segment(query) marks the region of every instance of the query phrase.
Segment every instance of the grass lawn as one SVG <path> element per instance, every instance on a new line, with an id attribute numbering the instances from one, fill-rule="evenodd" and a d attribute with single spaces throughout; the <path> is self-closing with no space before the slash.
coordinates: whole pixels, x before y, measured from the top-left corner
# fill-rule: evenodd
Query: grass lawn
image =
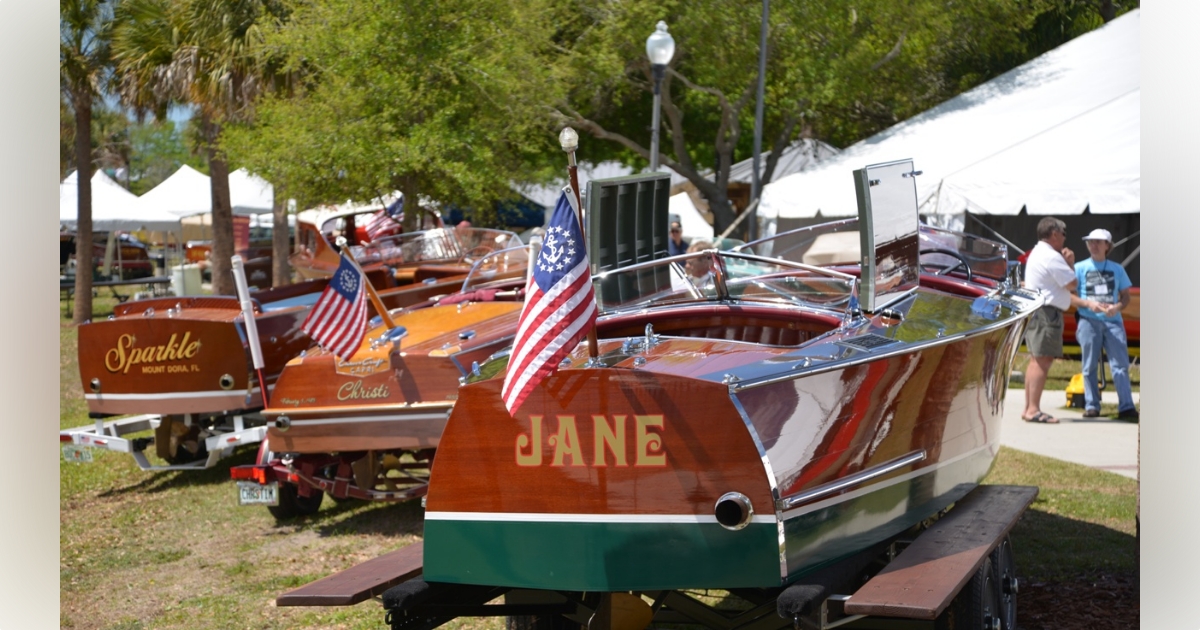
<path id="1" fill-rule="evenodd" d="M 278 524 L 263 507 L 239 507 L 234 484 L 228 479 L 228 465 L 251 463 L 255 449 L 247 446 L 211 470 L 143 473 L 126 454 L 96 451 L 93 463 L 60 463 L 60 626 L 73 629 L 328 628 L 384 628 L 382 607 L 373 601 L 346 608 L 275 608 L 273 601 L 278 594 L 413 542 L 421 537 L 423 512 L 418 502 L 395 504 L 326 501 L 315 516 Z M 1012 534 L 1020 572 L 1034 583 L 1108 571 L 1137 572 L 1135 528 L 1137 482 L 1118 475 L 1003 448 L 987 482 L 1041 486 L 1040 496 Z M 79 383 L 76 330 L 64 316 L 60 334 L 61 368 L 61 429 L 89 423 Z M 500 619 L 459 619 L 448 627 L 501 629 Z M 115 301 L 98 297 L 95 308 L 99 317 L 106 316 Z"/>

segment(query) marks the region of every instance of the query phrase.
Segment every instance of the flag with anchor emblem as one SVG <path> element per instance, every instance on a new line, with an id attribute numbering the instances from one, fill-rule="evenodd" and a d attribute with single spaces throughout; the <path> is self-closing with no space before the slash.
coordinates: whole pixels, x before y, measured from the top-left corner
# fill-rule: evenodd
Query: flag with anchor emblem
<path id="1" fill-rule="evenodd" d="M 360 347 L 367 328 L 367 294 L 365 273 L 351 260 L 342 255 L 339 266 L 321 295 L 301 326 L 302 330 L 328 351 L 348 361 Z"/>
<path id="2" fill-rule="evenodd" d="M 501 394 L 510 414 L 514 414 L 531 391 L 545 378 L 554 372 L 560 363 L 588 333 L 595 324 L 597 311 L 583 236 L 578 219 L 576 198 L 573 191 L 568 187 L 563 189 L 554 211 L 526 291 L 526 299 L 520 318 Z"/>

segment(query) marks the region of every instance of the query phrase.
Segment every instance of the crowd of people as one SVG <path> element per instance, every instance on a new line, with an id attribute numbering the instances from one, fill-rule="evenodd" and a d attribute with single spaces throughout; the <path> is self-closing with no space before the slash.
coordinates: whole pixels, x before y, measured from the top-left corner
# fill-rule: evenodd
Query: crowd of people
<path id="1" fill-rule="evenodd" d="M 1037 224 L 1038 242 L 1026 258 L 1024 281 L 1026 287 L 1039 290 L 1046 298 L 1046 304 L 1032 315 L 1027 326 L 1025 340 L 1030 359 L 1025 376 L 1025 403 L 1021 418 L 1027 422 L 1058 423 L 1059 419 L 1041 410 L 1041 399 L 1052 362 L 1063 355 L 1064 312 L 1073 306 L 1076 310 L 1076 338 L 1080 346 L 1084 387 L 1084 417 L 1098 417 L 1100 413 L 1099 365 L 1102 350 L 1107 356 L 1113 381 L 1118 397 L 1118 418 L 1136 420 L 1139 414 L 1132 397 L 1126 333 L 1121 313 L 1130 305 L 1132 283 L 1122 265 L 1107 258 L 1114 244 L 1109 230 L 1096 229 L 1083 238 L 1089 253 L 1088 259 L 1076 263 L 1074 252 L 1067 246 L 1066 223 L 1054 217 L 1045 217 Z"/>

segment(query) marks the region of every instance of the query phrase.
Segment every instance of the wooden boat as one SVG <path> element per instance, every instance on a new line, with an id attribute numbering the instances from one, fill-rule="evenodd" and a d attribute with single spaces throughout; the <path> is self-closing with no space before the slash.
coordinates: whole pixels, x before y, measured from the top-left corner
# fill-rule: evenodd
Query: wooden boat
<path id="1" fill-rule="evenodd" d="M 472 261 L 490 252 L 521 245 L 519 237 L 510 231 L 470 227 L 444 228 L 436 214 L 425 223 L 431 226 L 421 231 L 389 235 L 374 241 L 367 240 L 363 226 L 376 211 L 353 210 L 335 213 L 321 220 L 320 225 L 306 221 L 297 221 L 296 247 L 288 262 L 300 277 L 308 279 L 326 278 L 332 275 L 339 263 L 339 249 L 335 245 L 338 238 L 344 238 L 352 253 L 364 270 L 394 268 L 401 274 L 401 282 L 412 280 L 402 275 L 417 261 L 438 261 L 446 265 L 458 264 L 463 274 Z"/>
<path id="2" fill-rule="evenodd" d="M 532 392 L 513 417 L 500 395 L 507 355 L 493 357 L 461 388 L 440 442 L 426 501 L 423 579 L 429 584 L 479 585 L 560 592 L 647 592 L 699 588 L 777 588 L 895 536 L 961 499 L 985 477 L 1000 447 L 999 432 L 1008 374 L 1027 319 L 1042 299 L 1005 281 L 1004 246 L 952 233 L 918 229 L 912 163 L 905 161 L 856 170 L 860 218 L 789 234 L 787 240 L 763 241 L 734 252 L 706 251 L 684 256 L 709 258 L 716 275 L 712 285 L 674 289 L 670 279 L 682 273 L 678 257 L 603 272 L 595 278 L 599 307 L 597 356 L 590 357 L 584 343 Z M 820 267 L 794 262 L 823 233 L 858 230 L 864 254 L 859 265 Z"/>
<path id="3" fill-rule="evenodd" d="M 395 314 L 391 328 L 376 318 L 357 352 L 347 361 L 319 348 L 300 354 L 285 365 L 263 414 L 269 425 L 256 465 L 231 468 L 231 476 L 239 481 L 239 496 L 242 504 L 266 503 L 275 516 L 284 518 L 316 511 L 326 491 L 336 498 L 396 501 L 423 496 L 430 462 L 461 382 L 479 362 L 511 344 L 522 305 L 525 258 L 514 268 L 522 274 L 500 273 L 511 264 L 499 253 L 485 257 L 457 292 Z"/>
<path id="4" fill-rule="evenodd" d="M 243 438 L 221 443 L 224 447 L 260 441 L 265 432 L 261 416 L 254 415 L 262 406 L 262 395 L 252 362 L 239 301 L 231 296 L 153 298 L 117 306 L 109 320 L 86 323 L 79 328 L 79 359 L 81 383 L 93 418 L 123 414 L 153 415 L 150 426 L 143 419 L 125 426 L 93 431 L 88 427 L 63 432 L 76 444 L 96 445 L 125 432 L 154 427 L 158 454 L 172 463 L 186 463 L 206 455 L 205 442 L 216 435 L 237 431 Z M 270 390 L 288 360 L 308 349 L 313 343 L 299 328 L 327 282 L 323 278 L 251 294 L 264 363 L 263 379 Z M 412 260 L 400 273 L 379 268 L 367 272 L 369 280 L 378 288 L 386 309 L 417 308 L 431 303 L 430 298 L 459 291 L 470 275 L 463 256 L 454 256 L 448 265 L 436 258 Z M 495 253 L 488 261 L 476 260 L 477 274 L 491 278 L 524 277 L 527 257 L 524 247 Z M 447 243 L 443 235 L 435 236 L 438 245 Z M 408 243 L 421 244 L 421 238 L 409 238 Z M 247 433 L 248 422 L 258 424 Z"/>

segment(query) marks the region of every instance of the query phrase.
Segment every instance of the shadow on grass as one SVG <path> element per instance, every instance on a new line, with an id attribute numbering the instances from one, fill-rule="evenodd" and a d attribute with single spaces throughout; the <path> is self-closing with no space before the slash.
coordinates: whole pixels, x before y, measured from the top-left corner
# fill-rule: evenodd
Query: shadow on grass
<path id="1" fill-rule="evenodd" d="M 1138 543 L 1136 537 L 1105 526 L 1055 515 L 1039 510 L 1036 500 L 1034 505 L 1026 512 L 1010 534 L 1015 555 L 1018 574 L 1037 581 L 1068 579 L 1079 575 L 1103 572 L 1138 573 Z"/>
<path id="2" fill-rule="evenodd" d="M 357 500 L 335 502 L 327 497 L 318 513 L 313 515 L 298 517 L 277 522 L 275 527 L 281 529 L 301 527 L 314 530 L 320 537 L 331 537 L 351 535 L 377 535 L 391 537 L 421 535 L 423 531 L 424 510 L 417 499 L 399 502 L 372 502 Z"/>
<path id="3" fill-rule="evenodd" d="M 253 464 L 257 451 L 257 445 L 248 445 L 237 448 L 233 455 L 220 460 L 212 468 L 189 470 L 171 470 L 148 472 L 137 471 L 145 476 L 134 484 L 114 488 L 98 494 L 102 497 L 116 497 L 135 492 L 142 492 L 153 494 L 172 491 L 180 488 L 211 485 L 220 483 L 229 484 L 231 488 L 230 493 L 234 492 L 229 470 L 233 466 Z"/>

